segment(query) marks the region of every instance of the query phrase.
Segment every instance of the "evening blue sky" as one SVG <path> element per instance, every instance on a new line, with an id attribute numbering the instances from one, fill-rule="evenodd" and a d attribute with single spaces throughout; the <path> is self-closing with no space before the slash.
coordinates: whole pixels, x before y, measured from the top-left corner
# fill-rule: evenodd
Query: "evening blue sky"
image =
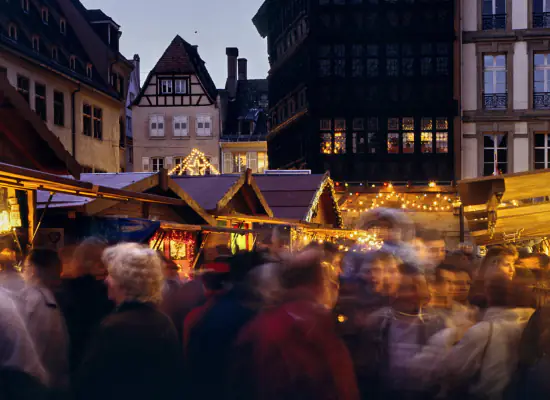
<path id="1" fill-rule="evenodd" d="M 248 78 L 265 78 L 269 67 L 268 65 L 266 41 L 258 34 L 251 20 L 264 0 L 80 0 L 89 9 L 100 8 L 121 26 L 122 33 L 121 42 L 121 53 L 129 59 L 136 53 L 141 56 L 141 77 L 142 83 L 173 38 L 177 34 L 190 43 L 199 46 L 199 52 L 218 88 L 225 87 L 227 65 L 225 51 L 225 47 L 239 47 L 240 57 L 248 59 Z"/>

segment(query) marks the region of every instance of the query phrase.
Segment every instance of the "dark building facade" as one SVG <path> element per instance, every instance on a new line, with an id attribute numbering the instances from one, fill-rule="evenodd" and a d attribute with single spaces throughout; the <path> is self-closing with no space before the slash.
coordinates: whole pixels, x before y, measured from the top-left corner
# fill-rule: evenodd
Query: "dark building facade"
<path id="1" fill-rule="evenodd" d="M 454 66 L 456 42 L 453 0 L 266 0 L 253 20 L 260 34 L 267 39 L 270 67 L 269 78 L 270 128 L 268 138 L 270 169 L 310 169 L 315 173 L 329 171 L 334 179 L 350 181 L 452 181 L 454 177 L 453 137 L 459 108 L 455 97 Z"/>

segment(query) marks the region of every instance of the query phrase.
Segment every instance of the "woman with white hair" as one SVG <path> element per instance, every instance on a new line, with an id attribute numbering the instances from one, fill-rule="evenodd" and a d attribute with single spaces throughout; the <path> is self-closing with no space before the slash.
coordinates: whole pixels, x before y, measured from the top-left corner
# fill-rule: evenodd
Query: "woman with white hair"
<path id="1" fill-rule="evenodd" d="M 107 248 L 102 256 L 109 275 L 106 280 L 110 299 L 116 303 L 116 310 L 104 320 L 95 336 L 92 340 L 78 372 L 75 384 L 75 396 L 77 400 L 94 399 L 174 399 L 182 397 L 179 391 L 183 374 L 182 352 L 175 328 L 169 318 L 157 309 L 162 297 L 161 293 L 163 280 L 162 260 L 155 251 L 137 244 L 126 243 Z"/>

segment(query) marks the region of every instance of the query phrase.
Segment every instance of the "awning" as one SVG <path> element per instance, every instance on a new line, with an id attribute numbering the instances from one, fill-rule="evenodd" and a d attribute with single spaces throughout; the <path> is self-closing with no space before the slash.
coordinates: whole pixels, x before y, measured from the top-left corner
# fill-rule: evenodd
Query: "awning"
<path id="1" fill-rule="evenodd" d="M 476 179 L 463 180 L 458 183 L 458 189 L 464 208 L 464 214 L 468 222 L 470 232 L 478 245 L 485 245 L 512 242 L 550 236 L 550 170 L 543 170 L 535 172 L 528 172 L 487 177 Z"/>

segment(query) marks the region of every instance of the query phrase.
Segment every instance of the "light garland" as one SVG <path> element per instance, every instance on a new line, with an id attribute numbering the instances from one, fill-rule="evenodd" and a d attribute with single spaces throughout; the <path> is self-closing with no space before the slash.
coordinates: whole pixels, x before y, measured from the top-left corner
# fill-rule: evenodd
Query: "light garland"
<path id="1" fill-rule="evenodd" d="M 327 187 L 329 188 L 333 203 L 333 209 L 335 212 L 337 219 L 337 223 L 338 227 L 343 227 L 343 219 L 342 214 L 338 205 L 336 198 L 336 193 L 334 183 L 331 178 L 327 177 L 315 194 L 315 196 L 308 211 L 306 218 L 306 222 L 311 222 L 315 215 L 318 211 L 319 202 L 322 195 Z"/>
<path id="2" fill-rule="evenodd" d="M 166 243 L 168 243 L 168 247 L 172 246 L 171 242 L 181 245 L 185 245 L 185 259 L 189 260 L 193 260 L 195 249 L 196 241 L 193 234 L 189 232 L 183 231 L 171 230 L 169 231 L 165 231 L 162 239 L 162 243 L 159 243 L 159 248 L 163 253 L 166 248 Z M 150 247 L 154 246 L 158 241 L 162 233 L 156 232 L 154 236 L 149 240 Z M 168 250 L 171 251 L 170 247 Z"/>
<path id="3" fill-rule="evenodd" d="M 169 173 L 169 175 L 182 175 L 186 173 L 192 176 L 201 176 L 206 174 L 207 170 L 209 170 L 211 174 L 216 175 L 220 174 L 218 170 L 209 162 L 204 153 L 203 153 L 197 149 L 193 149 L 189 155 L 178 165 L 173 168 Z"/>
<path id="4" fill-rule="evenodd" d="M 291 230 L 291 238 L 292 248 L 300 250 L 311 243 L 317 242 L 318 244 L 329 243 L 338 245 L 338 249 L 343 252 L 353 251 L 357 251 L 357 249 L 352 249 L 354 244 L 359 244 L 362 252 L 376 250 L 381 248 L 384 242 L 376 233 L 365 231 L 356 231 L 349 233 L 335 234 L 325 233 L 317 231 L 310 231 L 306 229 L 297 228 Z"/>

